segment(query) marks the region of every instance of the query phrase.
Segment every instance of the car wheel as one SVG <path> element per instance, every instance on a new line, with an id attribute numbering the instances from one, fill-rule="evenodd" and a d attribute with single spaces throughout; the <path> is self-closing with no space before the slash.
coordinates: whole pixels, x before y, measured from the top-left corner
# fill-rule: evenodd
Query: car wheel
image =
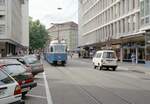
<path id="1" fill-rule="evenodd" d="M 25 104 L 25 102 L 26 101 L 22 100 L 21 99 L 20 104 Z"/>
<path id="2" fill-rule="evenodd" d="M 99 66 L 99 70 L 102 70 L 104 68 L 101 66 Z"/>
<path id="3" fill-rule="evenodd" d="M 116 71 L 116 67 L 113 67 L 113 71 Z"/>
<path id="4" fill-rule="evenodd" d="M 106 67 L 107 70 L 109 70 L 109 67 Z"/>
<path id="5" fill-rule="evenodd" d="M 22 92 L 22 98 L 24 98 L 26 96 L 27 92 Z"/>
<path id="6" fill-rule="evenodd" d="M 98 68 L 96 67 L 98 66 L 94 65 L 94 69 Z"/>

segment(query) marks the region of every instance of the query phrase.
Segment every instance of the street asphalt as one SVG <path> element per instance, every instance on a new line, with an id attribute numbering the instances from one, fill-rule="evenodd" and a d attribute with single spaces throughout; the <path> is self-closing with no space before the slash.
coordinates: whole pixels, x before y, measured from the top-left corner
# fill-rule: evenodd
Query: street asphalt
<path id="1" fill-rule="evenodd" d="M 35 79 L 38 83 L 38 84 L 37 88 L 35 88 L 29 93 L 25 99 L 26 103 L 27 104 L 150 104 L 150 75 L 134 71 L 126 70 L 124 70 L 121 65 L 117 70 L 118 71 L 111 71 L 94 69 L 91 61 L 87 61 L 81 60 L 77 58 L 73 58 L 68 60 L 68 62 L 66 66 L 52 66 L 48 63 L 45 61 L 43 61 L 45 69 L 45 73 L 43 74 L 38 75 Z"/>

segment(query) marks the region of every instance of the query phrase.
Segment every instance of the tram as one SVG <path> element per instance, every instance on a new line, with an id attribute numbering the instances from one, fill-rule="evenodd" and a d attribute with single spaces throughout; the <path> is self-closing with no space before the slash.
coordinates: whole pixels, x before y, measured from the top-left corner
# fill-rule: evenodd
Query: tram
<path id="1" fill-rule="evenodd" d="M 67 46 L 65 41 L 62 41 L 54 40 L 50 42 L 50 43 L 46 48 L 44 54 L 45 59 L 51 64 L 54 65 L 59 65 L 57 64 L 65 65 L 67 62 Z"/>

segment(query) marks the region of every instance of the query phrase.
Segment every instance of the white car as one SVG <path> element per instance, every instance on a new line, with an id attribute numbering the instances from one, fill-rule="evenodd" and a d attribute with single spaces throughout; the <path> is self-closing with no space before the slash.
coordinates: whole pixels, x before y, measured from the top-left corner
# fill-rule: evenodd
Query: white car
<path id="1" fill-rule="evenodd" d="M 102 51 L 97 51 L 94 57 L 93 58 L 93 63 L 95 70 L 98 66 L 99 67 L 101 71 L 104 67 L 108 69 L 110 68 L 114 69 L 112 70 L 115 71 L 118 65 L 117 62 L 117 58 L 115 52 L 112 50 L 100 50 Z"/>
<path id="2" fill-rule="evenodd" d="M 9 103 L 14 104 L 24 104 L 24 101 L 21 100 L 21 88 L 16 81 L 5 72 L 4 73 L 3 69 L 0 68 L 0 104 L 11 104 Z"/>

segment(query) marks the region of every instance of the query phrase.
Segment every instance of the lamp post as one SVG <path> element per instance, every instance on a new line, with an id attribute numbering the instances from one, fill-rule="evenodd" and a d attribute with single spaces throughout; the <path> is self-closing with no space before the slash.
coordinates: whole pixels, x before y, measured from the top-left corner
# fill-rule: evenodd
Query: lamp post
<path id="1" fill-rule="evenodd" d="M 59 24 L 55 23 L 50 23 L 55 27 L 56 27 L 58 33 L 57 36 L 58 42 L 60 42 L 60 29 L 59 29 L 61 24 L 57 23 Z"/>
<path id="2" fill-rule="evenodd" d="M 58 41 L 60 44 L 60 33 L 59 26 L 62 24 L 56 23 L 50 23 L 57 28 L 58 28 L 58 34 L 57 35 Z M 60 7 L 58 8 L 56 9 L 58 10 L 62 10 L 62 8 Z"/>

